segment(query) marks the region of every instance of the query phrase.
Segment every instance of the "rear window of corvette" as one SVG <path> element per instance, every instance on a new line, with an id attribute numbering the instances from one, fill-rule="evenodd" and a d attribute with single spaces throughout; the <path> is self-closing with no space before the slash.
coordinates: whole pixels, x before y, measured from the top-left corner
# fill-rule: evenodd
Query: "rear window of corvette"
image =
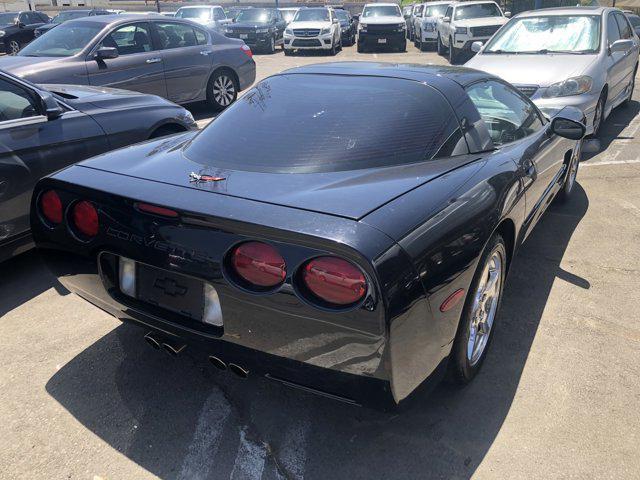
<path id="1" fill-rule="evenodd" d="M 187 158 L 204 165 L 235 170 L 287 173 L 308 173 L 350 170 L 408 164 L 468 153 L 467 147 L 454 114 L 445 98 L 433 88 L 417 82 L 394 78 L 335 75 L 292 74 L 272 77 L 263 81 L 239 99 L 198 135 L 186 149 Z"/>

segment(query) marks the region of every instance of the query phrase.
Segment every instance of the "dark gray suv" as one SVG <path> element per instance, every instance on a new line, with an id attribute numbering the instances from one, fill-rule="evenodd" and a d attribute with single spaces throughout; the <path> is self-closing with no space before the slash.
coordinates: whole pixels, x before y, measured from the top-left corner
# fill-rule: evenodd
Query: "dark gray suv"
<path id="1" fill-rule="evenodd" d="M 117 87 L 161 96 L 180 104 L 205 100 L 218 109 L 225 108 L 235 100 L 239 91 L 248 87 L 255 81 L 255 63 L 250 49 L 240 40 L 227 38 L 191 21 L 169 18 L 159 15 L 122 15 L 94 16 L 66 22 L 37 38 L 15 56 L 0 58 L 0 68 L 22 78 L 38 83 L 62 83 Z"/>

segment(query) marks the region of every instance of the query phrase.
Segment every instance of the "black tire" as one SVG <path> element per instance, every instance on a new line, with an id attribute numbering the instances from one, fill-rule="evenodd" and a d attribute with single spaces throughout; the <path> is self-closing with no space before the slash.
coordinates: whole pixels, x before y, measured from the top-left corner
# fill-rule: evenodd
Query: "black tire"
<path id="1" fill-rule="evenodd" d="M 270 38 L 270 42 L 268 46 L 267 47 L 267 53 L 270 54 L 274 54 L 275 52 L 275 36 L 273 36 Z"/>
<path id="2" fill-rule="evenodd" d="M 445 49 L 443 43 L 442 43 L 440 35 L 438 33 L 437 40 L 437 51 L 438 55 L 443 56 L 445 52 Z"/>
<path id="3" fill-rule="evenodd" d="M 582 141 L 580 141 L 577 146 L 577 152 L 572 157 L 569 163 L 567 171 L 564 178 L 563 185 L 556 197 L 556 201 L 559 203 L 566 203 L 569 199 L 574 188 L 579 166 L 581 154 Z"/>
<path id="4" fill-rule="evenodd" d="M 291 56 L 293 54 L 293 50 L 289 49 L 287 49 L 283 47 L 285 57 L 286 56 Z"/>
<path id="5" fill-rule="evenodd" d="M 603 91 L 600 96 L 598 101 L 594 115 L 594 120 L 593 131 L 591 135 L 592 137 L 596 138 L 600 132 L 602 125 L 604 122 L 604 117 L 606 105 L 606 93 L 607 92 Z"/>
<path id="6" fill-rule="evenodd" d="M 233 103 L 237 98 L 239 87 L 235 76 L 229 69 L 221 69 L 214 72 L 209 81 L 207 87 L 207 101 L 211 106 L 217 110 L 223 110 Z"/>
<path id="7" fill-rule="evenodd" d="M 448 380 L 459 385 L 466 385 L 477 375 L 483 363 L 492 340 L 496 322 L 499 313 L 504 287 L 507 262 L 506 245 L 500 233 L 494 233 L 487 244 L 482 254 L 468 292 L 458 328 L 448 363 Z M 485 342 L 479 357 L 470 360 L 468 351 L 471 334 L 472 315 L 479 287 L 486 276 L 486 268 L 495 253 L 501 257 L 500 268 L 500 277 L 496 280 L 497 286 L 497 298 L 493 299 L 492 306 L 496 302 L 492 324 L 486 336 Z"/>
<path id="8" fill-rule="evenodd" d="M 360 53 L 364 53 L 364 49 L 363 45 L 359 42 L 358 41 L 357 48 L 357 52 Z"/>
<path id="9" fill-rule="evenodd" d="M 177 125 L 166 125 L 160 127 L 153 131 L 149 137 L 149 139 L 155 139 L 175 134 L 185 132 L 185 129 Z"/>
<path id="10" fill-rule="evenodd" d="M 454 46 L 452 38 L 450 38 L 449 41 L 448 57 L 449 63 L 454 66 L 457 59 L 457 52 L 455 47 Z"/>
<path id="11" fill-rule="evenodd" d="M 414 45 L 417 49 L 421 51 L 422 50 L 421 33 L 420 35 L 416 35 L 414 42 Z"/>
<path id="12" fill-rule="evenodd" d="M 332 45 L 330 50 L 330 54 L 331 56 L 335 56 L 337 53 L 337 48 L 335 43 L 332 39 Z"/>
<path id="13" fill-rule="evenodd" d="M 402 44 L 398 47 L 398 51 L 401 52 L 406 52 L 407 48 L 407 43 L 405 39 Z"/>

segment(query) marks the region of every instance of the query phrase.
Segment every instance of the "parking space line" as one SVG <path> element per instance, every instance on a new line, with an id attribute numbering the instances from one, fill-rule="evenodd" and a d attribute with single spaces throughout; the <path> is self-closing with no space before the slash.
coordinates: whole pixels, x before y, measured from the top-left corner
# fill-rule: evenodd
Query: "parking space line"
<path id="1" fill-rule="evenodd" d="M 604 160 L 596 162 L 584 162 L 580 164 L 580 168 L 592 167 L 596 166 L 615 165 L 637 164 L 640 163 L 640 159 L 635 159 L 631 160 Z"/>
<path id="2" fill-rule="evenodd" d="M 253 442 L 247 438 L 246 428 L 240 429 L 240 443 L 232 471 L 230 477 L 231 480 L 258 480 L 262 478 L 267 452 L 264 445 Z"/>
<path id="3" fill-rule="evenodd" d="M 214 386 L 214 390 L 204 403 L 198 419 L 193 439 L 183 460 L 178 479 L 203 479 L 209 477 L 209 471 L 212 467 L 214 458 L 218 450 L 224 426 L 231 412 L 231 408 L 228 402 L 220 390 Z"/>

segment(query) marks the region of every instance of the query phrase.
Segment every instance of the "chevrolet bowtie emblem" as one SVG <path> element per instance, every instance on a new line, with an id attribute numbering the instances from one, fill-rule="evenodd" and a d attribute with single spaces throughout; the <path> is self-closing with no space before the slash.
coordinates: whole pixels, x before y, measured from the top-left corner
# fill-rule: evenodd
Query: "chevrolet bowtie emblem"
<path id="1" fill-rule="evenodd" d="M 189 173 L 189 181 L 194 183 L 209 182 L 215 182 L 225 180 L 226 177 L 221 177 L 209 175 L 201 175 L 194 172 Z"/>
<path id="2" fill-rule="evenodd" d="M 187 287 L 183 286 L 179 284 L 174 280 L 170 278 L 165 278 L 161 279 L 159 278 L 155 280 L 153 287 L 163 291 L 165 294 L 173 297 L 185 295 L 187 291 Z"/>

